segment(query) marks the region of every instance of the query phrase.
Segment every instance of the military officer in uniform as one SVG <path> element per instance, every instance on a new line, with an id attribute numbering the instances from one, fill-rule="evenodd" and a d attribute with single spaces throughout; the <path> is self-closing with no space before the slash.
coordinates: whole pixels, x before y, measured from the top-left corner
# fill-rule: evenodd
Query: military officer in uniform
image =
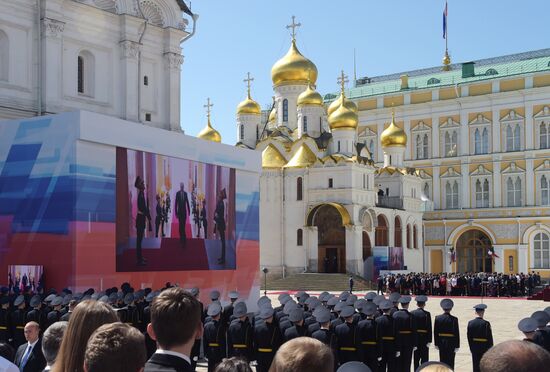
<path id="1" fill-rule="evenodd" d="M 236 319 L 233 320 L 230 325 L 227 334 L 227 340 L 229 357 L 239 357 L 251 362 L 253 358 L 253 328 L 247 316 L 247 307 L 245 302 L 237 302 L 233 309 L 233 315 Z"/>
<path id="2" fill-rule="evenodd" d="M 207 315 L 213 319 L 204 326 L 203 339 L 204 354 L 208 360 L 208 371 L 213 372 L 216 366 L 227 356 L 226 351 L 226 326 L 220 321 L 222 308 L 218 303 L 213 303 L 208 306 L 208 311 Z"/>
<path id="3" fill-rule="evenodd" d="M 46 314 L 42 310 L 42 303 L 41 299 L 39 295 L 34 295 L 30 300 L 30 306 L 32 309 L 28 311 L 26 318 L 27 322 L 32 321 L 36 322 L 39 326 L 41 330 L 45 330 L 46 318 Z"/>
<path id="4" fill-rule="evenodd" d="M 440 304 L 440 305 L 444 312 L 443 314 L 436 316 L 434 326 L 434 333 L 435 345 L 439 351 L 440 361 L 454 369 L 455 357 L 456 352 L 459 350 L 460 344 L 459 326 L 458 319 L 450 313 L 454 305 L 453 301 L 450 299 L 443 299 Z"/>
<path id="5" fill-rule="evenodd" d="M 24 334 L 24 329 L 26 322 L 25 299 L 23 295 L 18 295 L 14 301 L 14 305 L 16 309 L 11 316 L 11 331 L 13 346 L 16 348 L 25 343 L 26 341 Z"/>
<path id="6" fill-rule="evenodd" d="M 57 296 L 52 300 L 51 305 L 53 309 L 47 314 L 46 328 L 53 324 L 54 323 L 60 320 L 61 314 L 60 310 L 61 310 L 63 299 L 61 296 Z"/>
<path id="7" fill-rule="evenodd" d="M 335 359 L 336 357 L 336 345 L 336 337 L 334 333 L 330 328 L 330 311 L 325 308 L 321 308 L 316 310 L 314 315 L 316 319 L 320 326 L 319 329 L 312 333 L 311 337 L 316 339 L 322 342 L 326 345 L 330 347 L 334 354 Z"/>
<path id="8" fill-rule="evenodd" d="M 261 320 L 255 325 L 254 332 L 254 343 L 257 365 L 257 372 L 268 372 L 274 357 L 282 342 L 282 336 L 278 326 L 273 321 L 273 317 L 274 311 L 268 303 L 261 308 L 259 316 Z"/>
<path id="9" fill-rule="evenodd" d="M 537 328 L 537 323 L 534 319 L 529 317 L 530 318 L 525 318 L 521 320 L 518 324 L 518 329 L 523 333 L 525 337 L 523 341 L 527 342 L 531 342 L 535 343 L 536 342 L 532 339 L 535 337 Z"/>
<path id="10" fill-rule="evenodd" d="M 535 311 L 531 316 L 537 323 L 537 329 L 534 336 L 533 341 L 545 349 L 550 352 L 550 332 L 547 327 L 547 325 L 550 320 L 550 316 L 547 312 L 543 311 Z"/>
<path id="11" fill-rule="evenodd" d="M 362 362 L 366 364 L 374 372 L 378 372 L 377 350 L 376 327 L 374 316 L 377 310 L 377 306 L 372 302 L 368 302 L 362 306 L 362 311 L 365 316 L 366 314 L 366 318 L 357 324 L 361 346 L 360 349 L 360 354 Z"/>
<path id="12" fill-rule="evenodd" d="M 231 318 L 233 317 L 234 305 L 237 300 L 239 296 L 237 291 L 230 291 L 228 295 L 230 300 L 230 304 L 226 305 L 223 309 L 222 316 L 222 322 L 224 322 L 225 326 L 228 327 L 233 319 Z"/>
<path id="13" fill-rule="evenodd" d="M 289 315 L 289 319 L 293 325 L 285 330 L 284 335 L 284 341 L 286 342 L 298 337 L 303 337 L 307 335 L 307 328 L 304 323 L 304 311 L 301 307 L 296 307 L 290 311 Z"/>
<path id="14" fill-rule="evenodd" d="M 398 292 L 392 292 L 389 297 L 389 299 L 392 303 L 392 307 L 390 313 L 390 315 L 393 315 L 397 311 L 399 311 L 399 300 L 401 296 Z"/>
<path id="15" fill-rule="evenodd" d="M 473 372 L 480 372 L 480 362 L 483 354 L 493 346 L 493 340 L 491 327 L 490 323 L 483 318 L 487 305 L 483 304 L 479 304 L 474 307 L 476 318 L 468 322 L 467 335 L 469 347 L 472 355 Z"/>
<path id="16" fill-rule="evenodd" d="M 399 298 L 402 309 L 396 312 L 394 312 L 393 317 L 396 336 L 396 354 L 398 367 L 398 371 L 409 372 L 412 358 L 413 349 L 416 349 L 416 332 L 412 315 L 408 311 L 409 304 L 411 300 L 411 296 L 405 295 Z"/>
<path id="17" fill-rule="evenodd" d="M 350 361 L 360 361 L 358 346 L 360 345 L 359 336 L 356 323 L 354 321 L 355 310 L 353 306 L 345 305 L 339 315 L 344 319 L 344 323 L 339 325 L 335 329 L 335 334 L 337 338 L 338 359 L 340 364 L 343 364 Z"/>
<path id="18" fill-rule="evenodd" d="M 9 297 L 3 295 L 0 299 L 0 342 L 4 342 L 6 343 L 11 342 L 12 337 L 11 334 L 11 315 L 9 312 Z"/>
<path id="19" fill-rule="evenodd" d="M 420 295 L 415 298 L 418 309 L 412 311 L 411 314 L 413 318 L 414 326 L 417 334 L 416 343 L 416 349 L 414 352 L 414 368 L 415 370 L 422 364 L 429 360 L 429 345 L 432 341 L 432 328 L 431 315 L 428 311 L 424 310 L 425 305 L 428 299 L 425 295 Z"/>
<path id="20" fill-rule="evenodd" d="M 383 315 L 379 316 L 375 319 L 377 340 L 377 353 L 379 365 L 379 372 L 394 371 L 395 369 L 396 347 L 396 343 L 395 339 L 396 337 L 393 317 L 390 314 L 394 304 L 389 300 L 383 300 L 379 302 L 379 308 L 383 311 Z"/>

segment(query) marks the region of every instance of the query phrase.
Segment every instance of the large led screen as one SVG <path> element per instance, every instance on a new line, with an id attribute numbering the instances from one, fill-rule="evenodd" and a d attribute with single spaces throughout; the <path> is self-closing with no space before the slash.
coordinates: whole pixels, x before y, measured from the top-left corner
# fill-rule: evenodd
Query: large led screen
<path id="1" fill-rule="evenodd" d="M 116 197 L 117 203 L 116 214 L 117 224 L 116 265 L 117 271 L 166 271 L 211 270 L 232 270 L 236 269 L 235 238 L 235 170 L 231 168 L 122 148 L 117 148 Z"/>

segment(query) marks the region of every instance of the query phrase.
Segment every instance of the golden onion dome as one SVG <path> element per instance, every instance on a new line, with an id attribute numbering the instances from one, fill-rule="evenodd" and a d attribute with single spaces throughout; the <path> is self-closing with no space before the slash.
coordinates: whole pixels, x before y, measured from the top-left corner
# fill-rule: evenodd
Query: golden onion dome
<path id="1" fill-rule="evenodd" d="M 392 147 L 396 146 L 405 147 L 407 143 L 407 136 L 404 130 L 398 127 L 395 123 L 394 113 L 392 111 L 392 119 L 390 125 L 381 133 L 380 139 L 382 147 Z"/>
<path id="2" fill-rule="evenodd" d="M 298 96 L 297 104 L 298 106 L 309 105 L 313 105 L 322 106 L 323 104 L 323 99 L 321 95 L 315 90 L 311 87 L 311 83 L 310 85 L 309 83 L 307 89 Z"/>
<path id="3" fill-rule="evenodd" d="M 290 47 L 286 55 L 277 61 L 273 66 L 271 71 L 272 81 L 275 86 L 298 83 L 307 83 L 308 79 L 314 85 L 316 81 L 318 72 L 315 64 L 301 54 L 296 45 L 296 41 L 293 39 Z"/>
<path id="4" fill-rule="evenodd" d="M 281 168 L 286 165 L 286 160 L 279 150 L 273 145 L 269 144 L 262 152 L 262 168 L 270 168 L 274 169 L 277 168 Z"/>
<path id="5" fill-rule="evenodd" d="M 290 160 L 285 166 L 285 168 L 304 168 L 308 167 L 312 165 L 317 161 L 317 157 L 309 147 L 304 143 L 298 148 L 298 149 L 294 155 Z"/>
<path id="6" fill-rule="evenodd" d="M 275 121 L 276 119 L 276 109 L 274 106 L 270 113 L 268 119 L 268 123 L 271 123 Z"/>
<path id="7" fill-rule="evenodd" d="M 355 130 L 358 125 L 358 118 L 357 113 L 350 109 L 346 103 L 349 102 L 343 95 L 342 97 L 343 101 L 338 108 L 331 113 L 328 118 L 328 122 L 331 130 L 340 129 L 351 129 Z"/>
<path id="8" fill-rule="evenodd" d="M 206 126 L 205 128 L 201 130 L 197 137 L 204 140 L 215 142 L 221 142 L 221 136 L 219 132 L 212 127 L 210 121 L 210 117 L 208 117 L 208 121 Z"/>
<path id="9" fill-rule="evenodd" d="M 341 104 L 342 103 L 342 99 L 344 96 L 342 93 L 339 97 L 330 104 L 327 110 L 327 115 L 331 115 Z M 345 106 L 349 109 L 356 113 L 358 112 L 358 108 L 356 104 L 352 101 L 347 99 L 345 101 Z"/>
<path id="10" fill-rule="evenodd" d="M 247 98 L 238 104 L 237 109 L 237 115 L 246 114 L 260 115 L 261 111 L 261 108 L 259 104 L 250 97 L 250 94 L 248 94 Z"/>

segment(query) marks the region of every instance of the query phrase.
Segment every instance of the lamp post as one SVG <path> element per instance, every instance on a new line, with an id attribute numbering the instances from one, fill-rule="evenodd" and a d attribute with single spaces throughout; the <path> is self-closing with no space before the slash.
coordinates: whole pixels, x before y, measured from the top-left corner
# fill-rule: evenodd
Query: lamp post
<path id="1" fill-rule="evenodd" d="M 263 266 L 262 271 L 264 274 L 264 296 L 267 296 L 267 278 L 268 268 L 264 267 Z"/>

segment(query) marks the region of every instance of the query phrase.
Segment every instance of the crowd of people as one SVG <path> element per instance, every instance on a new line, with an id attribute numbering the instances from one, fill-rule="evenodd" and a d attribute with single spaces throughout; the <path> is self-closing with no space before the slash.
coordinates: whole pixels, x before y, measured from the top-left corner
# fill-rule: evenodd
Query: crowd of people
<path id="1" fill-rule="evenodd" d="M 194 371 L 202 355 L 208 363 L 208 372 L 250 372 L 254 366 L 257 372 L 327 372 L 410 371 L 412 365 L 416 371 L 453 371 L 456 351 L 460 348 L 459 320 L 452 315 L 453 301 L 447 297 L 439 302 L 443 312 L 434 318 L 424 309 L 429 297 L 421 293 L 413 297 L 393 291 L 388 296 L 371 292 L 360 298 L 348 291 L 336 295 L 324 292 L 315 297 L 301 290 L 294 297 L 286 292 L 278 296 L 278 304 L 273 304 L 269 297 L 263 296 L 257 301 L 258 312 L 251 313 L 237 292 L 229 292 L 229 303 L 222 307 L 220 291 L 215 290 L 210 293 L 211 302 L 205 305 L 199 302 L 199 288 L 187 290 L 168 284 L 158 292 L 150 289 L 134 290 L 127 282 L 120 287 L 101 292 L 89 291 L 73 294 L 69 289 L 47 295 L 13 294 L 5 287 L 0 292 L 0 371 L 39 372 L 45 370 L 60 372 L 85 372 L 108 371 L 119 372 Z M 467 336 L 474 371 L 542 371 L 550 365 L 550 307 L 520 321 L 517 328 L 526 335 L 524 341 L 512 341 L 493 346 L 491 326 L 483 317 L 488 306 L 480 304 L 474 307 L 475 317 L 468 323 Z M 439 361 L 429 361 L 429 349 L 432 343 L 439 352 Z M 409 308 L 416 302 L 416 309 Z"/>
<path id="2" fill-rule="evenodd" d="M 541 285 L 541 277 L 539 272 L 511 274 L 478 272 L 480 273 L 416 273 L 380 275 L 377 281 L 377 287 L 378 293 L 386 293 L 397 292 L 401 294 L 418 295 L 461 296 L 515 297 L 532 295 L 535 287 Z"/>

